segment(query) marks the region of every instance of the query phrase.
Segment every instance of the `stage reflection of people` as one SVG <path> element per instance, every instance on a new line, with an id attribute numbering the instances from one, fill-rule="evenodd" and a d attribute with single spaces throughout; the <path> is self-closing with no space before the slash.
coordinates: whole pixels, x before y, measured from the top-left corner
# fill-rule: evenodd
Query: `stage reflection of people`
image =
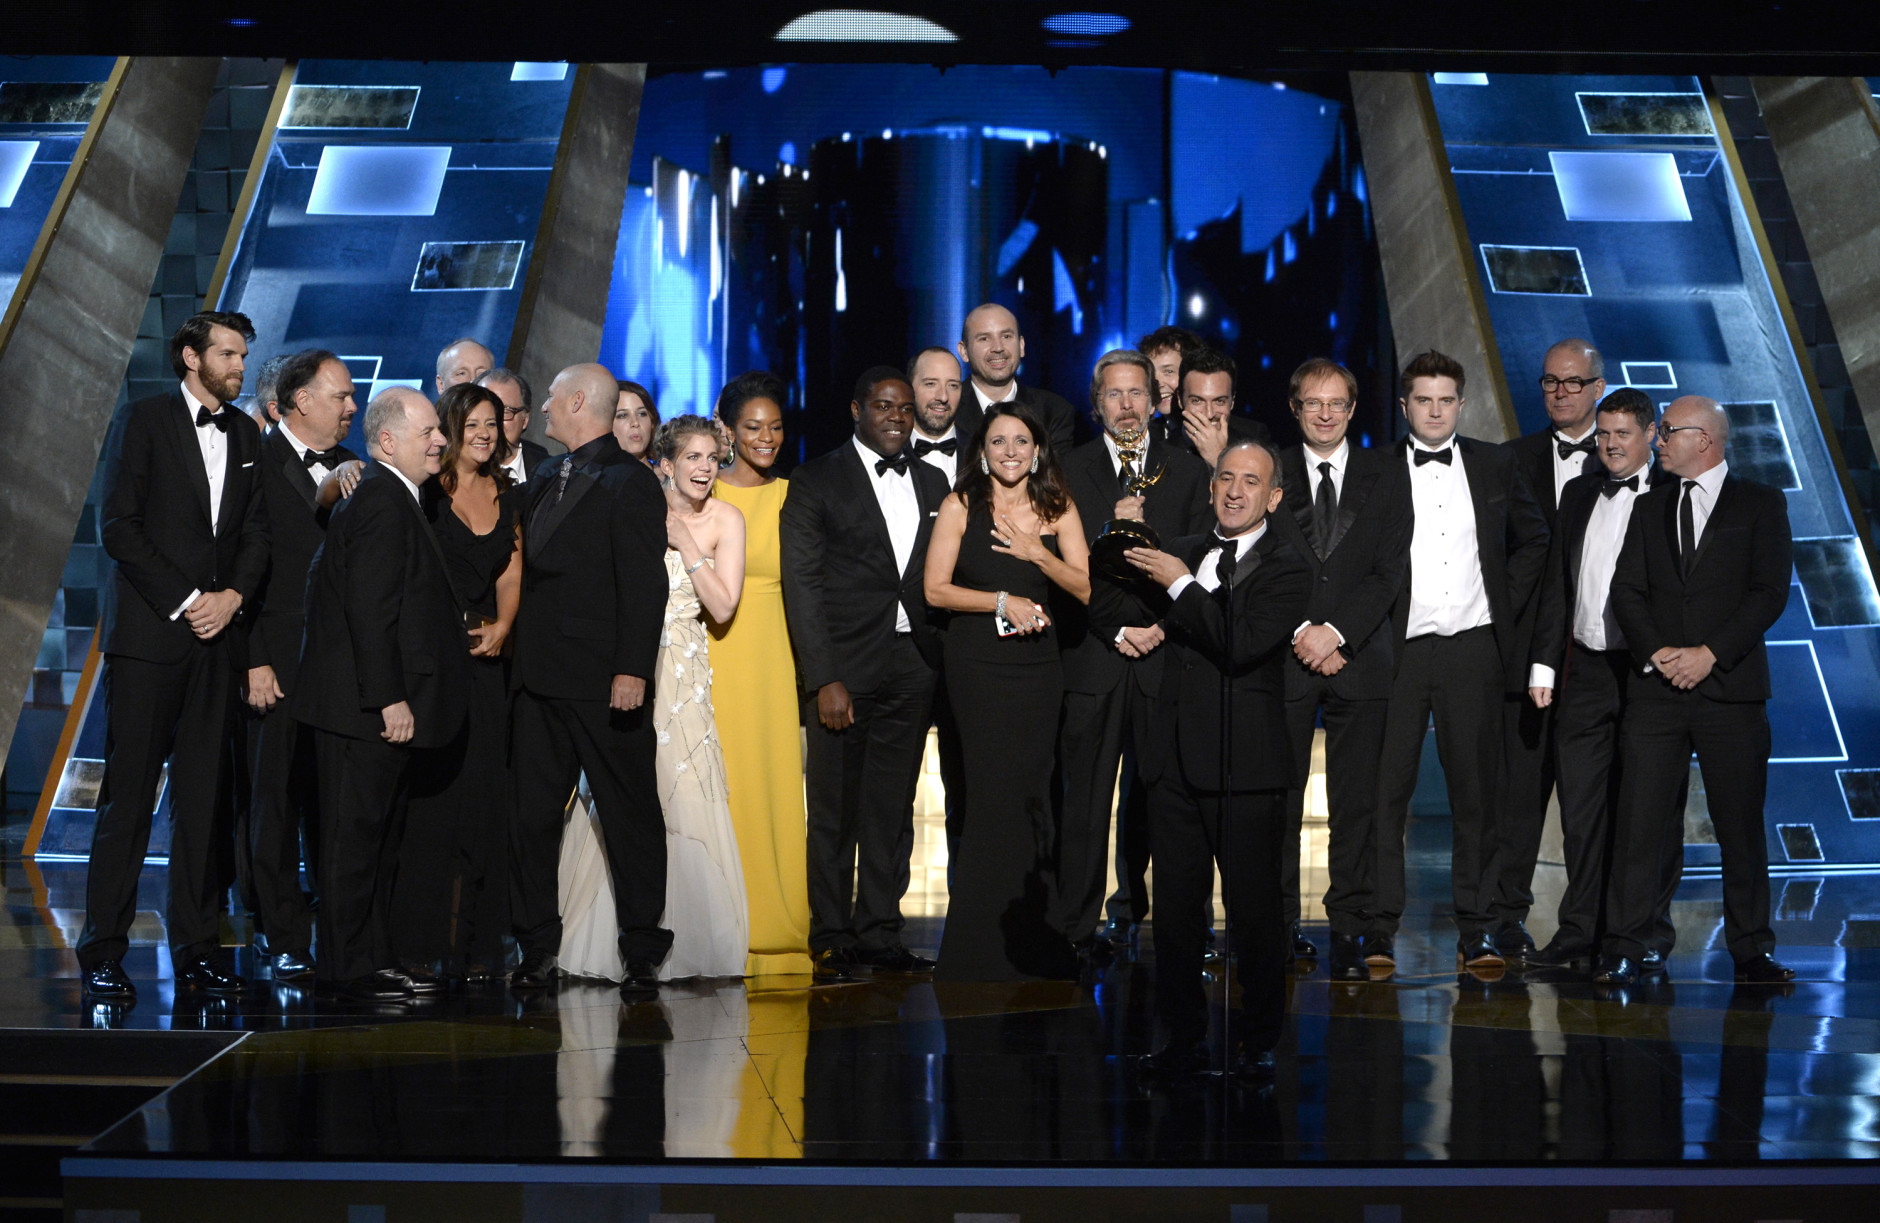
<path id="1" fill-rule="evenodd" d="M 657 459 L 653 452 L 653 439 L 662 421 L 651 393 L 638 383 L 626 380 L 617 380 L 617 399 L 613 419 L 613 434 L 624 452 L 657 467 Z"/>
<path id="2" fill-rule="evenodd" d="M 750 922 L 750 944 L 744 975 L 810 973 L 803 759 L 795 729 L 799 716 L 796 669 L 785 614 L 780 533 L 782 510 L 791 485 L 775 469 L 786 440 L 782 407 L 788 394 L 781 380 L 766 371 L 752 371 L 731 380 L 720 394 L 715 417 L 733 436 L 732 465 L 719 473 L 713 496 L 743 513 L 745 528 L 745 577 L 735 614 L 726 621 L 708 620 L 714 669 L 714 709 L 724 756 L 732 822 L 737 835 Z"/>
<path id="3" fill-rule="evenodd" d="M 1270 1076 L 1284 1021 L 1286 944 L 1280 886 L 1285 793 L 1293 778 L 1284 720 L 1284 667 L 1293 631 L 1304 617 L 1309 581 L 1306 563 L 1265 522 L 1282 501 L 1277 455 L 1262 442 L 1229 445 L 1215 466 L 1211 484 L 1215 531 L 1171 542 L 1162 550 L 1135 548 L 1126 553 L 1131 563 L 1168 590 L 1172 606 L 1163 621 L 1169 655 L 1141 772 L 1149 784 L 1156 904 L 1156 999 L 1167 1043 L 1139 1063 L 1144 1074 L 1178 1077 L 1209 1068 L 1207 1000 L 1203 982 L 1204 914 L 1216 865 L 1222 878 L 1232 959 L 1240 979 L 1242 1006 L 1231 1024 L 1235 1046 L 1222 1052 L 1236 1073 Z"/>
<path id="4" fill-rule="evenodd" d="M 949 612 L 944 651 L 948 691 L 959 708 L 986 712 L 960 722 L 968 801 L 957 860 L 951 867 L 949 902 L 936 979 L 960 981 L 1071 977 L 1076 960 L 1050 909 L 1053 750 L 1063 682 L 1051 604 L 1058 591 L 1083 604 L 1089 600 L 1088 548 L 1079 514 L 1064 487 L 1063 474 L 1037 415 L 1022 405 L 996 407 L 979 428 L 955 490 L 940 507 L 926 561 L 925 590 L 929 605 Z"/>
<path id="5" fill-rule="evenodd" d="M 501 971 L 508 920 L 507 834 L 511 787 L 508 758 L 507 644 L 519 607 L 522 571 L 519 534 L 521 490 L 510 484 L 504 466 L 509 456 L 500 397 L 486 387 L 463 382 L 445 391 L 436 405 L 447 444 L 426 510 L 447 567 L 469 637 L 470 713 L 464 735 L 432 761 L 428 783 L 419 787 L 410 808 L 393 902 L 396 950 L 407 965 L 441 965 L 445 974 L 480 982 Z"/>

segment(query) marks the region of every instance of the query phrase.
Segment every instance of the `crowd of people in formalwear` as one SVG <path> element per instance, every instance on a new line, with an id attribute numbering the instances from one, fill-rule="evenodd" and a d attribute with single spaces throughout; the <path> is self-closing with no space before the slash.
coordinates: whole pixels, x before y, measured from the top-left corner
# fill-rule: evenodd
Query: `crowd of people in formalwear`
<path id="1" fill-rule="evenodd" d="M 1303 440 L 1281 449 L 1237 403 L 1234 362 L 1172 326 L 1095 363 L 1085 420 L 1061 396 L 1017 382 L 1025 344 L 1013 313 L 988 303 L 965 318 L 959 342 L 861 372 L 848 403 L 853 438 L 781 476 L 788 388 L 761 370 L 725 385 L 711 413 L 662 419 L 650 391 L 591 363 L 562 369 L 542 397 L 473 338 L 439 354 L 434 395 L 394 385 L 363 408 L 364 455 L 347 450 L 359 391 L 343 359 L 316 348 L 262 365 L 252 419 L 237 409 L 253 328 L 239 313 L 198 313 L 170 341 L 178 388 L 119 410 L 103 454 L 103 544 L 116 566 L 102 631 L 108 740 L 78 959 L 89 996 L 122 1006 L 136 996 L 123 961 L 164 760 L 172 821 L 167 928 L 176 987 L 228 995 L 246 986 L 220 945 L 231 825 L 235 891 L 254 919 L 257 975 L 356 1004 L 399 1007 L 468 982 L 541 992 L 563 975 L 605 978 L 644 998 L 670 979 L 800 973 L 827 984 L 885 972 L 964 982 L 1074 979 L 1136 939 L 1152 898 L 1158 1049 L 1140 1059 L 1145 1074 L 1177 1077 L 1209 1066 L 1206 980 L 1218 866 L 1241 1005 L 1227 1055 L 1241 1073 L 1268 1074 L 1284 1022 L 1288 964 L 1320 954 L 1301 928 L 1299 836 L 1315 730 L 1325 732 L 1330 976 L 1357 982 L 1390 974 L 1405 906 L 1405 824 L 1431 719 L 1452 813 L 1451 885 L 1459 967 L 1573 968 L 1616 986 L 1661 969 L 1673 942 L 1688 759 L 1697 754 L 1723 859 L 1725 939 L 1739 980 L 1776 983 L 1762 813 L 1769 747 L 1764 636 L 1787 600 L 1791 546 L 1783 494 L 1728 471 L 1729 418 L 1714 400 L 1606 390 L 1597 349 L 1565 339 L 1541 361 L 1550 429 L 1503 445 L 1458 435 L 1467 375 L 1452 357 L 1422 352 L 1400 372 L 1404 440 L 1384 448 L 1353 444 L 1358 378 L 1331 359 L 1307 359 L 1292 376 L 1288 404 Z M 949 903 L 937 957 L 906 945 L 915 786 L 934 729 L 946 802 Z M 1545 810 L 1557 787 L 1568 881 L 1552 941 L 1538 948 L 1526 929 Z M 524 432 L 538 411 L 553 455 Z"/>

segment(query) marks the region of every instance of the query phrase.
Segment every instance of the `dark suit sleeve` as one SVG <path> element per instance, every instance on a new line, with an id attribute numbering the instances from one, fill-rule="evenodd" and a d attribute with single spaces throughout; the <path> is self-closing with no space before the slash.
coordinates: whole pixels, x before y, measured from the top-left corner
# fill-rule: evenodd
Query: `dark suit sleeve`
<path id="1" fill-rule="evenodd" d="M 360 709 L 378 711 L 407 699 L 398 630 L 403 601 L 403 589 L 415 520 L 394 498 L 408 495 L 391 475 L 372 482 L 379 486 L 368 493 L 364 484 L 356 494 L 345 524 L 345 576 L 342 605 L 356 668 Z"/>
<path id="2" fill-rule="evenodd" d="M 668 591 L 664 561 L 666 542 L 666 506 L 656 481 L 648 473 L 645 479 L 627 479 L 613 494 L 610 521 L 616 607 L 613 673 L 652 681 Z"/>
<path id="3" fill-rule="evenodd" d="M 248 497 L 242 508 L 239 543 L 227 585 L 241 595 L 244 607 L 252 603 L 267 573 L 270 562 L 270 528 L 262 484 L 260 449 L 255 435 L 251 434 L 251 462 Z M 229 461 L 232 468 L 237 460 L 232 446 Z"/>
<path id="4" fill-rule="evenodd" d="M 1189 584 L 1172 604 L 1168 618 L 1182 633 L 1187 643 L 1205 655 L 1221 670 L 1242 671 L 1290 644 L 1293 631 L 1304 617 L 1311 577 L 1305 563 L 1289 548 L 1267 554 L 1250 581 L 1254 583 L 1243 610 L 1234 618 L 1230 660 L 1226 612 L 1220 601 L 1195 582 Z"/>
<path id="5" fill-rule="evenodd" d="M 1529 665 L 1545 666 L 1553 670 L 1557 687 L 1564 660 L 1569 614 L 1566 589 L 1565 531 L 1557 528 L 1551 539 L 1539 590 L 1534 631 L 1530 646 Z"/>
<path id="6" fill-rule="evenodd" d="M 1185 520 L 1182 527 L 1182 535 L 1205 533 L 1213 528 L 1214 522 L 1211 500 L 1212 471 L 1197 458 L 1196 463 L 1201 469 L 1194 482 L 1185 511 Z"/>
<path id="7" fill-rule="evenodd" d="M 196 589 L 195 583 L 158 551 L 145 526 L 153 458 L 152 411 L 138 411 L 136 404 L 127 404 L 118 410 L 108 434 L 104 450 L 102 545 L 132 587 L 161 617 L 169 618 Z"/>
<path id="8" fill-rule="evenodd" d="M 801 476 L 793 480 L 780 514 L 780 548 L 787 626 L 796 652 L 798 669 L 806 692 L 811 694 L 838 678 L 827 626 L 824 563 L 826 548 L 825 503 L 819 481 Z"/>
<path id="9" fill-rule="evenodd" d="M 1506 528 L 1507 572 L 1509 604 L 1517 613 L 1524 608 L 1535 591 L 1548 553 L 1550 535 L 1543 512 L 1520 472 L 1518 462 L 1511 462 Z"/>
<path id="10" fill-rule="evenodd" d="M 1331 623 L 1345 639 L 1348 658 L 1390 616 L 1393 605 L 1404 585 L 1413 528 L 1413 512 L 1409 484 L 1400 464 L 1385 464 L 1376 494 L 1380 499 L 1381 528 L 1371 568 L 1340 603 Z"/>
<path id="11" fill-rule="evenodd" d="M 1670 643 L 1660 638 L 1650 606 L 1649 573 L 1646 551 L 1647 520 L 1660 516 L 1662 503 L 1649 503 L 1646 498 L 1641 498 L 1630 518 L 1610 590 L 1610 603 L 1629 650 L 1640 667 L 1649 666 L 1654 653 Z"/>
<path id="12" fill-rule="evenodd" d="M 1749 538 L 1751 553 L 1748 585 L 1729 618 L 1708 633 L 1700 644 L 1708 647 L 1716 657 L 1717 665 L 1729 671 L 1754 649 L 1786 608 L 1792 572 L 1792 538 L 1785 496 L 1776 490 L 1762 497 L 1763 504 L 1752 520 Z"/>

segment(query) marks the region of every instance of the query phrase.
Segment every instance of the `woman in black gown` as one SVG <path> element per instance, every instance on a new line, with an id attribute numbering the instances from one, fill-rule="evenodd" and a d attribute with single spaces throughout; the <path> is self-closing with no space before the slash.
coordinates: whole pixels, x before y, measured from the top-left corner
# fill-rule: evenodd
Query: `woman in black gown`
<path id="1" fill-rule="evenodd" d="M 940 508 L 927 554 L 924 583 L 929 605 L 951 612 L 944 644 L 945 687 L 958 712 L 966 783 L 964 828 L 950 869 L 950 898 L 935 980 L 994 981 L 1076 977 L 1076 960 L 1070 944 L 1049 920 L 1048 871 L 1053 856 L 1050 790 L 1063 678 L 1048 606 L 1056 592 L 1087 603 L 1090 589 L 1086 538 L 1041 422 L 1028 407 L 1008 402 L 987 417 L 962 459 L 955 491 Z"/>
<path id="2" fill-rule="evenodd" d="M 473 676 L 466 732 L 426 773 L 432 784 L 414 787 L 393 907 L 395 936 L 402 961 L 441 962 L 447 974 L 482 981 L 501 970 L 508 924 L 507 819 L 510 792 L 505 645 L 519 607 L 522 570 L 519 527 L 521 487 L 512 487 L 503 465 L 510 458 L 501 427 L 503 403 L 488 389 L 468 383 L 447 389 L 436 404 L 447 442 L 440 474 L 426 485 L 426 508 L 472 641 Z"/>

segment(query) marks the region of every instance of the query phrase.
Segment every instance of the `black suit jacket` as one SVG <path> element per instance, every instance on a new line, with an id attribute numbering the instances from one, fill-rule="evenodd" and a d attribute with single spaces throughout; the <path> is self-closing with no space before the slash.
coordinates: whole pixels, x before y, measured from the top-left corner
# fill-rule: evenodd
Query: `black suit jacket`
<path id="1" fill-rule="evenodd" d="M 1019 385 L 1015 399 L 1034 410 L 1043 420 L 1053 451 L 1061 462 L 1074 448 L 1077 432 L 1077 414 L 1070 403 L 1062 397 L 1046 389 Z M 954 426 L 965 443 L 973 443 L 986 416 L 970 376 L 961 387 L 961 404 L 955 416 Z"/>
<path id="2" fill-rule="evenodd" d="M 1679 480 L 1669 477 L 1636 502 L 1613 581 L 1612 604 L 1632 656 L 1642 670 L 1661 647 L 1707 646 L 1718 660 L 1710 675 L 1692 691 L 1718 701 L 1766 701 L 1771 694 L 1764 635 L 1786 608 L 1792 573 L 1792 541 L 1785 494 L 1772 487 L 1727 474 L 1698 546 L 1698 553 L 1688 581 L 1680 574 L 1678 536 Z M 1668 694 L 1676 691 L 1659 679 Z"/>
<path id="3" fill-rule="evenodd" d="M 563 456 L 550 457 L 534 471 L 523 495 L 523 583 L 511 670 L 512 686 L 549 698 L 608 701 L 616 674 L 652 680 L 668 591 L 665 563 L 667 505 L 657 477 L 644 463 L 625 453 L 609 432 L 573 451 L 573 474 L 558 505 L 553 500 Z"/>
<path id="4" fill-rule="evenodd" d="M 551 457 L 545 447 L 524 436 L 520 441 L 519 448 L 523 456 L 524 484 L 534 481 L 536 470 Z"/>
<path id="5" fill-rule="evenodd" d="M 158 663 L 181 662 L 196 639 L 185 617 L 169 618 L 195 589 L 207 593 L 228 589 L 240 592 L 246 614 L 268 565 L 268 521 L 257 470 L 260 451 L 260 431 L 248 415 L 229 407 L 225 473 L 217 526 L 211 527 L 208 480 L 186 399 L 179 389 L 124 405 L 114 417 L 104 448 L 102 543 L 116 570 L 106 588 L 102 639 L 104 652 Z"/>
<path id="6" fill-rule="evenodd" d="M 1098 694 L 1113 690 L 1133 664 L 1144 691 L 1153 694 L 1160 683 L 1165 652 L 1158 649 L 1139 661 L 1119 654 L 1113 641 L 1122 626 L 1148 626 L 1162 620 L 1170 603 L 1163 587 L 1143 577 L 1126 583 L 1092 570 L 1090 605 L 1068 598 L 1053 600 L 1067 692 Z M 1144 467 L 1152 475 L 1160 470 L 1162 476 L 1144 493 L 1144 519 L 1164 543 L 1206 531 L 1212 524 L 1208 468 L 1196 458 L 1152 437 Z M 1066 482 L 1089 542 L 1093 543 L 1125 493 L 1103 437 L 1076 448 L 1062 463 Z"/>
<path id="7" fill-rule="evenodd" d="M 1479 557 L 1495 637 L 1504 672 L 1505 691 L 1525 692 L 1528 639 L 1523 631 L 1522 612 L 1533 596 L 1546 558 L 1549 534 L 1542 513 L 1518 471 L 1516 455 L 1505 446 L 1458 435 L 1453 441 L 1465 470 L 1473 504 Z M 1399 649 L 1407 633 L 1412 575 L 1407 564 L 1405 580 L 1392 618 Z M 1406 437 L 1392 451 L 1397 462 L 1408 468 L 1411 443 Z"/>
<path id="8" fill-rule="evenodd" d="M 1586 530 L 1609 476 L 1601 466 L 1569 481 L 1562 491 L 1556 526 L 1550 538 L 1550 549 L 1535 603 L 1536 608 L 1529 663 L 1553 668 L 1557 686 L 1562 679 L 1561 671 L 1572 635 Z M 1659 483 L 1662 478 L 1655 464 L 1643 468 L 1641 495 Z"/>
<path id="9" fill-rule="evenodd" d="M 1518 469 L 1541 512 L 1551 533 L 1556 526 L 1559 512 L 1554 487 L 1553 461 L 1556 451 L 1555 431 L 1550 427 L 1541 431 L 1521 436 L 1503 444 L 1516 456 Z M 1604 471 L 1596 456 L 1588 458 L 1585 473 Z"/>
<path id="10" fill-rule="evenodd" d="M 271 666 L 284 693 L 294 692 L 304 634 L 307 585 L 313 559 L 324 541 L 332 510 L 319 507 L 317 485 L 278 422 L 261 435 L 261 459 L 256 468 L 269 522 L 269 561 L 267 574 L 243 617 L 247 650 L 246 667 Z M 353 461 L 357 456 L 341 446 L 338 462 Z"/>
<path id="11" fill-rule="evenodd" d="M 905 609 L 922 656 L 937 667 L 940 645 L 929 619 L 924 592 L 924 563 L 935 514 L 949 492 L 944 476 L 929 464 L 914 459 L 908 466 L 921 516 L 920 527 L 906 567 L 897 569 L 886 521 L 872 486 L 876 474 L 848 440 L 838 448 L 799 467 L 792 476 L 780 523 L 783 589 L 787 620 L 804 692 L 812 695 L 831 682 L 841 682 L 853 694 L 873 693 L 881 683 L 896 623 L 896 604 Z"/>
<path id="12" fill-rule="evenodd" d="M 1173 602 L 1164 622 L 1169 659 L 1140 768 L 1151 784 L 1172 780 L 1179 772 L 1195 790 L 1219 790 L 1222 771 L 1223 673 L 1230 674 L 1233 705 L 1233 790 L 1282 790 L 1292 783 L 1291 751 L 1284 721 L 1285 659 L 1289 656 L 1291 634 L 1305 614 L 1310 578 L 1305 560 L 1271 527 L 1241 560 L 1232 586 L 1232 634 L 1221 597 L 1191 582 Z M 1194 571 L 1214 541 L 1207 534 L 1178 540 L 1166 548 Z"/>
<path id="13" fill-rule="evenodd" d="M 414 719 L 413 748 L 439 747 L 450 741 L 465 722 L 470 680 L 469 643 L 441 551 L 420 508 L 396 473 L 375 462 L 368 464 L 354 493 L 334 508 L 324 542 L 313 559 L 307 590 L 306 634 L 291 711 L 297 722 L 356 739 L 377 740 L 383 729 L 382 709 L 402 701 L 409 703 Z"/>
<path id="14" fill-rule="evenodd" d="M 1312 588 L 1304 619 L 1314 624 L 1331 623 L 1344 637 L 1345 666 L 1330 680 L 1331 692 L 1345 700 L 1388 698 L 1394 673 L 1394 645 L 1390 611 L 1403 590 L 1413 523 L 1410 489 L 1401 454 L 1394 449 L 1374 450 L 1350 446 L 1333 536 L 1321 554 L 1312 537 L 1313 501 L 1305 448 L 1298 444 L 1283 451 L 1281 463 L 1285 493 L 1279 510 L 1270 517 L 1274 527 L 1307 563 Z M 1289 697 L 1304 697 L 1318 678 L 1290 653 L 1285 665 Z"/>

